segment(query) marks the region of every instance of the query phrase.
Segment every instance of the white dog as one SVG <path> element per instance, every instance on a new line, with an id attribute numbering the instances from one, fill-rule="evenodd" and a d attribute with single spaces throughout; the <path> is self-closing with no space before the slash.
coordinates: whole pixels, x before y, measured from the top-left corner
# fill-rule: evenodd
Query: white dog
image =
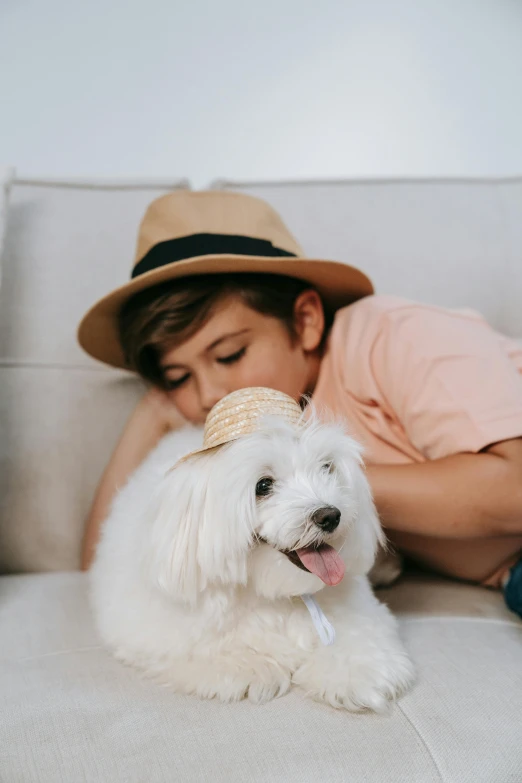
<path id="1" fill-rule="evenodd" d="M 260 703 L 285 693 L 294 683 L 313 698 L 353 711 L 368 709 L 380 711 L 413 682 L 413 667 L 399 639 L 395 618 L 373 595 L 366 576 L 374 561 L 377 545 L 383 538 L 363 468 L 359 446 L 336 424 L 320 424 L 315 417 L 297 430 L 278 417 L 267 417 L 261 430 L 172 466 L 178 458 L 201 445 L 203 433 L 194 427 L 166 436 L 121 489 L 106 520 L 90 575 L 92 603 L 99 633 L 118 659 L 181 692 L 229 701 L 247 698 Z"/>

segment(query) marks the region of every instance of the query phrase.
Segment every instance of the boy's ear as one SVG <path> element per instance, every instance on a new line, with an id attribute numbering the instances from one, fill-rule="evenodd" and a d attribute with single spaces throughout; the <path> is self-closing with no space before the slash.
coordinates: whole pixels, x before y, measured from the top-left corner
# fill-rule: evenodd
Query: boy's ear
<path id="1" fill-rule="evenodd" d="M 294 304 L 294 327 L 299 339 L 300 344 L 303 350 L 310 352 L 316 350 L 319 346 L 323 336 L 325 325 L 325 321 L 323 304 L 319 293 L 313 289 L 308 289 L 300 293 Z"/>

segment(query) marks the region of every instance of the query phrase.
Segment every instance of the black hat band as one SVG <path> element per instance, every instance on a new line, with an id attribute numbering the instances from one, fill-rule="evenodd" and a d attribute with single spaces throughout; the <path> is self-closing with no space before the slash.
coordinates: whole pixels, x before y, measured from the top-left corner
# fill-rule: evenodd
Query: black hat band
<path id="1" fill-rule="evenodd" d="M 174 262 L 207 255 L 231 255 L 269 257 L 297 257 L 295 254 L 274 246 L 270 241 L 247 236 L 222 234 L 200 233 L 164 241 L 154 245 L 142 259 L 137 263 L 132 272 L 131 279 L 155 269 Z"/>

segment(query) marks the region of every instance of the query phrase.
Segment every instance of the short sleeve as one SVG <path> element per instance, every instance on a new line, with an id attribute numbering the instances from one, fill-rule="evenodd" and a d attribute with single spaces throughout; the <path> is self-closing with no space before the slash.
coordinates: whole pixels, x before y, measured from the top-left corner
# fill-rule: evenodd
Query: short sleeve
<path id="1" fill-rule="evenodd" d="M 435 459 L 461 452 L 478 452 L 487 446 L 500 441 L 522 436 L 522 376 L 502 346 L 501 336 L 482 318 L 436 308 L 410 306 L 386 313 L 373 346 L 371 356 L 372 371 L 390 415 L 397 419 L 409 441 L 428 459 Z"/>

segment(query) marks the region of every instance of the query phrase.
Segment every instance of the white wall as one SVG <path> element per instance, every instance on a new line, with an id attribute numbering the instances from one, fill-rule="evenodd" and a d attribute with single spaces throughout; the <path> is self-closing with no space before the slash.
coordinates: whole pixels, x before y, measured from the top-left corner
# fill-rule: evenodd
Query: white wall
<path id="1" fill-rule="evenodd" d="M 291 178 L 410 175 L 508 175 L 522 172 L 522 0 L 192 0 L 2 0 L 0 7 L 0 162 L 15 164 L 22 175 L 187 176 L 200 188 L 214 177 L 245 178 Z"/>

